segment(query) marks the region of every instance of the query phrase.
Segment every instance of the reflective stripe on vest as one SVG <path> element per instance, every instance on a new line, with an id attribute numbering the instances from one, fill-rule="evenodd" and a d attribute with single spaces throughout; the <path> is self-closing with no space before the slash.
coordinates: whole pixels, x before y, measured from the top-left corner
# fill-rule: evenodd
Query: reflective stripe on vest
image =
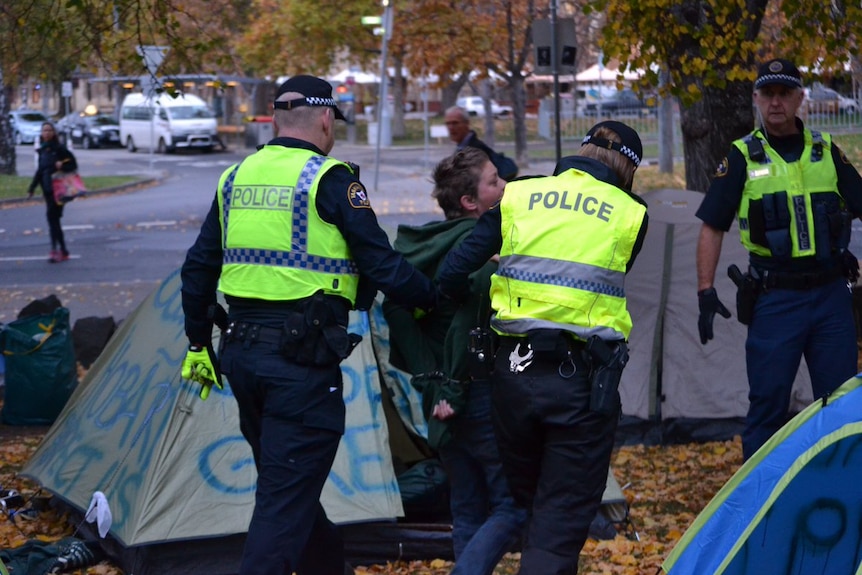
<path id="1" fill-rule="evenodd" d="M 567 287 L 621 298 L 625 297 L 624 288 L 624 273 L 585 264 L 552 260 L 521 255 L 501 256 L 500 263 L 499 276 L 528 282 Z M 548 273 L 552 269 L 555 273 Z"/>

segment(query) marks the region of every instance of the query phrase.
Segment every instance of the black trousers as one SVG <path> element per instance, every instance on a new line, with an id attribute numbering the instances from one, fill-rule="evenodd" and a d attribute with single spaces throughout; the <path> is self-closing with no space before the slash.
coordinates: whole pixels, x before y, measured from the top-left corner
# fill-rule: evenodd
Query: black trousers
<path id="1" fill-rule="evenodd" d="M 240 569 L 242 575 L 344 575 L 344 548 L 340 534 L 327 517 L 319 501 L 322 489 L 332 465 L 344 427 L 345 412 L 341 371 L 338 364 L 324 367 L 299 366 L 285 359 L 272 342 L 247 343 L 232 340 L 224 345 L 220 360 L 222 371 L 228 379 L 238 405 L 241 431 L 251 447 L 258 472 L 255 506 L 248 533 Z"/>
<path id="2" fill-rule="evenodd" d="M 619 414 L 607 416 L 590 411 L 590 388 L 587 365 L 577 352 L 573 355 L 575 371 L 570 377 L 560 376 L 560 359 L 536 358 L 521 372 L 511 372 L 509 356 L 518 341 L 514 338 L 502 338 L 495 362 L 493 397 L 493 419 L 504 471 L 516 502 L 527 509 L 529 514 L 519 573 L 523 575 L 573 575 L 577 573 L 579 554 L 587 538 L 590 525 L 599 507 L 605 487 Z M 565 375 L 571 374 L 571 364 L 566 363 L 562 370 Z M 524 355 L 525 339 L 519 355 Z"/>
<path id="3" fill-rule="evenodd" d="M 63 206 L 58 204 L 53 201 L 46 198 L 46 216 L 49 229 L 52 250 L 59 250 L 64 254 L 68 253 L 65 242 L 64 235 L 61 224 L 61 220 L 63 213 Z"/>

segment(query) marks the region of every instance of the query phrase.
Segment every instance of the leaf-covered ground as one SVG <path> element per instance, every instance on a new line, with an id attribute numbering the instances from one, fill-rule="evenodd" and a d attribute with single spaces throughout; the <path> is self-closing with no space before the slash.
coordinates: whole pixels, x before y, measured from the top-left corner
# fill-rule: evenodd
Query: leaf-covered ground
<path id="1" fill-rule="evenodd" d="M 580 570 L 581 575 L 655 575 L 661 563 L 696 515 L 742 463 L 739 439 L 734 441 L 670 446 L 624 446 L 615 451 L 612 464 L 616 476 L 630 505 L 630 513 L 639 541 L 620 535 L 614 540 L 588 541 L 581 555 Z M 0 489 L 18 489 L 27 499 L 38 491 L 38 486 L 17 475 L 37 446 L 46 429 L 16 428 L 0 425 Z M 49 508 L 35 516 L 0 514 L 0 548 L 15 548 L 30 539 L 53 541 L 73 534 L 75 526 Z M 429 575 L 448 574 L 453 566 L 450 562 L 439 560 L 400 562 L 356 568 L 356 575 Z M 122 570 L 109 562 L 103 562 L 86 570 L 72 571 L 79 574 L 122 575 Z M 515 574 L 518 569 L 518 554 L 511 554 L 506 556 L 495 571 L 497 575 Z"/>

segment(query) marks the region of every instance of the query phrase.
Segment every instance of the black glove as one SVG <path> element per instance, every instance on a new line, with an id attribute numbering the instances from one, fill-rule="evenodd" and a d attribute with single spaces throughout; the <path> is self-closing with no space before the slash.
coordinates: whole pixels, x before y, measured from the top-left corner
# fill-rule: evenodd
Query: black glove
<path id="1" fill-rule="evenodd" d="M 715 288 L 707 288 L 698 292 L 699 313 L 698 326 L 701 343 L 704 345 L 714 337 L 713 332 L 713 322 L 716 312 L 725 318 L 731 318 L 731 313 L 718 298 Z"/>
<path id="2" fill-rule="evenodd" d="M 848 250 L 844 250 L 842 254 L 842 262 L 845 278 L 851 283 L 855 284 L 860 276 L 860 269 L 859 262 L 854 254 L 853 254 Z"/>

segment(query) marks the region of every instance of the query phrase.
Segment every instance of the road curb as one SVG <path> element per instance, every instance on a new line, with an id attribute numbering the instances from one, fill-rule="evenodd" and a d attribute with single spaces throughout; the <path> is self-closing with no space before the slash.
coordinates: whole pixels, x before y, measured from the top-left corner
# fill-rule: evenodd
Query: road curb
<path id="1" fill-rule="evenodd" d="M 128 192 L 148 188 L 159 184 L 163 181 L 163 177 L 153 177 L 131 182 L 117 186 L 95 190 L 87 191 L 84 197 L 97 197 L 122 192 Z M 0 208 L 12 207 L 42 201 L 42 194 L 35 195 L 31 197 L 0 199 Z"/>

